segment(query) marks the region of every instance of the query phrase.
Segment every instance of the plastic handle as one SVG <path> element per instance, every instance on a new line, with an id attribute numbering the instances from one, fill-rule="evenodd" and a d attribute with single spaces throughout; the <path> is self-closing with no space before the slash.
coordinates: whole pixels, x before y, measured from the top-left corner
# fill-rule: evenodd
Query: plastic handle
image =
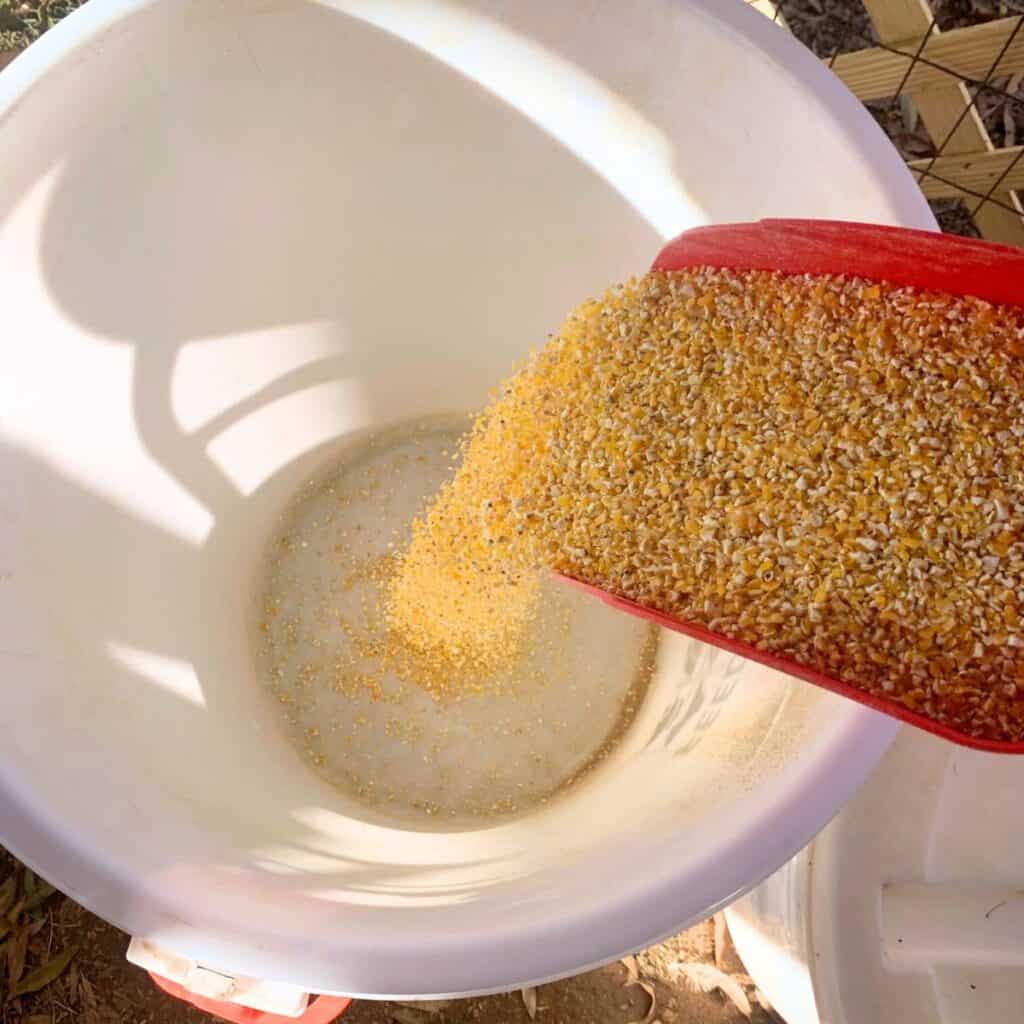
<path id="1" fill-rule="evenodd" d="M 351 999 L 344 997 L 316 996 L 302 1016 L 295 1018 L 269 1013 L 196 995 L 182 986 L 150 971 L 151 980 L 166 994 L 189 1004 L 221 1020 L 241 1024 L 329 1024 L 339 1018 L 351 1004 Z"/>
<path id="2" fill-rule="evenodd" d="M 724 224 L 688 230 L 666 244 L 655 259 L 651 270 L 669 271 L 700 267 L 777 271 L 789 274 L 844 275 L 978 298 L 995 303 L 1024 306 L 1024 249 L 918 230 L 850 222 L 778 219 L 747 223 Z M 979 739 L 935 721 L 892 700 L 881 698 L 794 661 L 716 633 L 698 624 L 682 621 L 572 578 L 561 577 L 620 610 L 801 679 L 959 745 L 992 753 L 1024 755 L 1024 742 Z"/>
<path id="3" fill-rule="evenodd" d="M 725 224 L 687 230 L 666 244 L 655 259 L 651 269 L 668 271 L 704 266 L 744 270 L 769 270 L 792 274 L 856 276 L 898 285 L 980 298 L 995 303 L 1024 306 L 1024 250 L 989 242 L 919 230 L 850 222 L 779 219 L 747 223 Z"/>

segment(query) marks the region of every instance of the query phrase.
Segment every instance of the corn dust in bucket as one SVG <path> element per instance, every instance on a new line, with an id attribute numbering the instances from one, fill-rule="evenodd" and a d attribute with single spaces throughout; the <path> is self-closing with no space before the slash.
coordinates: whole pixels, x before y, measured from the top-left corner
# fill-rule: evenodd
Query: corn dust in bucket
<path id="1" fill-rule="evenodd" d="M 404 425 L 344 446 L 320 475 L 308 481 L 281 516 L 262 569 L 253 624 L 258 671 L 292 743 L 322 777 L 379 814 L 447 824 L 520 811 L 547 800 L 599 766 L 629 728 L 644 697 L 655 664 L 656 630 L 552 580 L 541 581 L 539 601 L 526 634 L 515 655 L 439 700 L 419 676 L 423 668 L 387 627 L 386 588 L 414 521 L 451 472 L 466 418 L 440 417 Z"/>

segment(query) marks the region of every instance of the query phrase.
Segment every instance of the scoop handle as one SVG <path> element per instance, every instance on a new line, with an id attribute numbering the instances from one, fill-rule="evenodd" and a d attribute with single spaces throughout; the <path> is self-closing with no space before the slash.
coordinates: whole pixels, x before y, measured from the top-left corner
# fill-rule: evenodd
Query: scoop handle
<path id="1" fill-rule="evenodd" d="M 1024 306 L 1024 250 L 1009 246 L 921 230 L 842 221 L 771 219 L 756 222 L 716 225 L 688 230 L 666 244 L 655 259 L 651 269 L 670 271 L 705 266 L 730 269 L 779 271 L 789 274 L 843 275 L 965 296 L 973 296 L 994 303 Z"/>

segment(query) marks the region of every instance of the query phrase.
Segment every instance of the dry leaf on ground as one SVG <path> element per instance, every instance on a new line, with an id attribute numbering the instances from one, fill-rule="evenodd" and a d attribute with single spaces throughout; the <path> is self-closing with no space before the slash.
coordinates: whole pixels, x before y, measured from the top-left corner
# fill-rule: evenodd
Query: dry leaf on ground
<path id="1" fill-rule="evenodd" d="M 741 984 L 735 979 L 711 964 L 695 962 L 679 962 L 672 968 L 681 974 L 693 991 L 708 993 L 717 989 L 732 1002 L 743 1015 L 749 1017 L 752 1011 L 750 1004 Z"/>
<path id="2" fill-rule="evenodd" d="M 6 945 L 7 957 L 7 982 L 12 992 L 17 986 L 21 979 L 24 972 L 30 934 L 29 927 L 23 926 L 16 930 L 7 941 Z"/>
<path id="3" fill-rule="evenodd" d="M 724 969 L 726 945 L 728 932 L 724 911 L 720 911 L 713 916 L 714 928 L 714 954 L 715 966 L 720 969 Z"/>
<path id="4" fill-rule="evenodd" d="M 639 974 L 637 960 L 634 954 L 621 959 L 620 962 L 627 970 L 627 978 L 624 984 L 628 987 L 636 983 L 639 979 Z"/>
<path id="5" fill-rule="evenodd" d="M 627 969 L 627 977 L 623 987 L 640 987 L 648 997 L 649 1003 L 647 1013 L 638 1024 L 652 1024 L 657 1010 L 657 1000 L 656 993 L 652 985 L 640 978 L 637 957 L 632 955 L 620 959 L 620 963 Z"/>
<path id="6" fill-rule="evenodd" d="M 8 997 L 10 999 L 40 991 L 57 979 L 64 971 L 78 951 L 76 946 L 70 946 L 46 963 L 32 971 L 17 983 L 11 986 Z"/>
<path id="7" fill-rule="evenodd" d="M 5 915 L 10 911 L 14 903 L 16 892 L 16 879 L 13 874 L 0 884 L 0 916 Z"/>
<path id="8" fill-rule="evenodd" d="M 40 880 L 36 884 L 32 893 L 27 897 L 23 907 L 23 912 L 29 912 L 39 907 L 57 891 L 53 886 L 46 882 Z"/>
<path id="9" fill-rule="evenodd" d="M 652 1024 L 657 1010 L 657 999 L 654 987 L 650 984 L 642 980 L 638 979 L 633 985 L 641 988 L 649 998 L 649 1004 L 648 1009 L 645 1015 L 638 1024 Z"/>
<path id="10" fill-rule="evenodd" d="M 527 1014 L 531 1020 L 535 1020 L 537 1015 L 537 991 L 535 987 L 527 987 L 520 990 L 522 998 Z"/>

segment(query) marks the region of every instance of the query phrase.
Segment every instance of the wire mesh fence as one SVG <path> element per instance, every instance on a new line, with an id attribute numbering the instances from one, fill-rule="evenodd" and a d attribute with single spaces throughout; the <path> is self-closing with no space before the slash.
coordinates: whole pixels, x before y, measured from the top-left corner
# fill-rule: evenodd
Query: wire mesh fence
<path id="1" fill-rule="evenodd" d="M 763 1 L 756 6 L 782 24 L 831 67 L 862 100 L 910 166 L 944 230 L 1024 246 L 1024 0 L 775 0 L 766 12 Z"/>

